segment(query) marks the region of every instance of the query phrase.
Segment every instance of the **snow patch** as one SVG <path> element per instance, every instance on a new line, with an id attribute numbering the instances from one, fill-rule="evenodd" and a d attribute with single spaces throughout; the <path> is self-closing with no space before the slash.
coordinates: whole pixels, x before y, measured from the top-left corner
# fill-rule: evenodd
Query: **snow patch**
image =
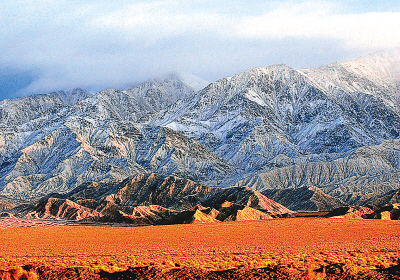
<path id="1" fill-rule="evenodd" d="M 247 91 L 249 92 L 246 92 L 244 96 L 250 100 L 257 103 L 258 104 L 262 106 L 267 106 L 267 105 L 262 99 L 255 91 L 251 90 Z"/>

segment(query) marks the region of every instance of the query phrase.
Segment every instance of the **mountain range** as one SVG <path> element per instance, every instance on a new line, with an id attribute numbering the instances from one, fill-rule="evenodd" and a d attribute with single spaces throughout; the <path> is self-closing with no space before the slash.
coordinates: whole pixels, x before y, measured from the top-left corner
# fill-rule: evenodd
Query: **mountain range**
<path id="1" fill-rule="evenodd" d="M 292 211 L 273 201 L 258 192 L 245 187 L 213 188 L 182 178 L 151 173 L 146 175 L 141 174 L 128 178 L 121 182 L 112 184 L 95 182 L 83 184 L 68 193 L 62 194 L 50 194 L 31 204 L 23 204 L 11 209 L 17 216 L 41 219 L 59 219 L 98 223 L 124 223 L 140 225 L 168 224 L 202 222 L 217 222 L 228 221 L 269 219 L 291 215 Z"/>
<path id="2" fill-rule="evenodd" d="M 365 205 L 394 195 L 400 188 L 400 109 L 399 105 L 400 87 L 400 50 L 394 50 L 363 57 L 353 61 L 336 63 L 312 69 L 297 70 L 283 64 L 253 69 L 210 83 L 191 75 L 175 74 L 155 79 L 126 90 L 109 89 L 94 93 L 78 89 L 67 92 L 63 91 L 0 101 L 0 198 L 15 204 L 53 198 L 75 202 L 68 197 L 61 197 L 90 184 L 96 184 L 111 190 L 129 178 L 154 174 L 158 176 L 174 176 L 214 188 L 224 198 L 224 190 L 243 189 L 254 191 L 275 201 L 292 210 L 301 211 L 331 210 L 336 207 L 348 205 Z M 154 192 L 151 202 L 136 193 L 130 207 L 157 205 L 176 211 L 185 211 L 197 206 L 191 204 L 184 208 L 174 209 L 179 201 L 192 198 L 192 193 L 168 203 L 158 201 L 160 194 Z M 90 213 L 105 211 L 88 206 Z M 226 200 L 239 205 L 244 202 Z"/>

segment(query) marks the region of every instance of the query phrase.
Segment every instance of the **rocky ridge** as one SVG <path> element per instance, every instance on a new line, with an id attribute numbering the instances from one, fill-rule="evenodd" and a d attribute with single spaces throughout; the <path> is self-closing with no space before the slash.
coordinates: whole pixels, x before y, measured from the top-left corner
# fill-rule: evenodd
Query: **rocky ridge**
<path id="1" fill-rule="evenodd" d="M 143 224 L 163 224 L 215 222 L 224 221 L 269 219 L 291 215 L 292 211 L 251 189 L 238 187 L 228 188 L 212 188 L 187 179 L 183 179 L 175 176 L 166 176 L 152 173 L 150 174 L 141 174 L 127 179 L 120 183 L 114 185 L 94 183 L 84 184 L 64 195 L 56 194 L 49 195 L 34 203 L 17 207 L 13 210 L 14 214 L 25 218 L 27 217 L 41 219 L 60 219 L 87 222 Z"/>

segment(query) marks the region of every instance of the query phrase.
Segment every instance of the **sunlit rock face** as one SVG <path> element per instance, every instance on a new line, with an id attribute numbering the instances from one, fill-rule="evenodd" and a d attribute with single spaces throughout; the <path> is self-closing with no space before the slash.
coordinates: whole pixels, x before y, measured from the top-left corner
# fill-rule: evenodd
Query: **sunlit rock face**
<path id="1" fill-rule="evenodd" d="M 231 221 L 258 220 L 271 219 L 290 215 L 294 212 L 273 201 L 256 191 L 244 187 L 214 188 L 197 183 L 191 180 L 172 176 L 150 173 L 130 177 L 119 183 L 86 183 L 65 194 L 51 194 L 31 204 L 19 206 L 13 209 L 13 213 L 19 217 L 40 218 L 102 223 L 152 224 L 203 223 Z"/>

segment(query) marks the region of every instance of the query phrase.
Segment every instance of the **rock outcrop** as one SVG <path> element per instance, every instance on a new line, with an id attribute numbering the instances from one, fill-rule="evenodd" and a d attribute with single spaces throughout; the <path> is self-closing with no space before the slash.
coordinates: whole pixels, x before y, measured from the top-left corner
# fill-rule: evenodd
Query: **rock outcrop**
<path id="1" fill-rule="evenodd" d="M 34 218 L 43 219 L 59 219 L 74 220 L 79 221 L 87 218 L 94 217 L 102 217 L 102 214 L 94 210 L 90 209 L 70 200 L 66 199 L 52 198 L 47 199 L 43 199 L 34 206 L 27 215 Z"/>

